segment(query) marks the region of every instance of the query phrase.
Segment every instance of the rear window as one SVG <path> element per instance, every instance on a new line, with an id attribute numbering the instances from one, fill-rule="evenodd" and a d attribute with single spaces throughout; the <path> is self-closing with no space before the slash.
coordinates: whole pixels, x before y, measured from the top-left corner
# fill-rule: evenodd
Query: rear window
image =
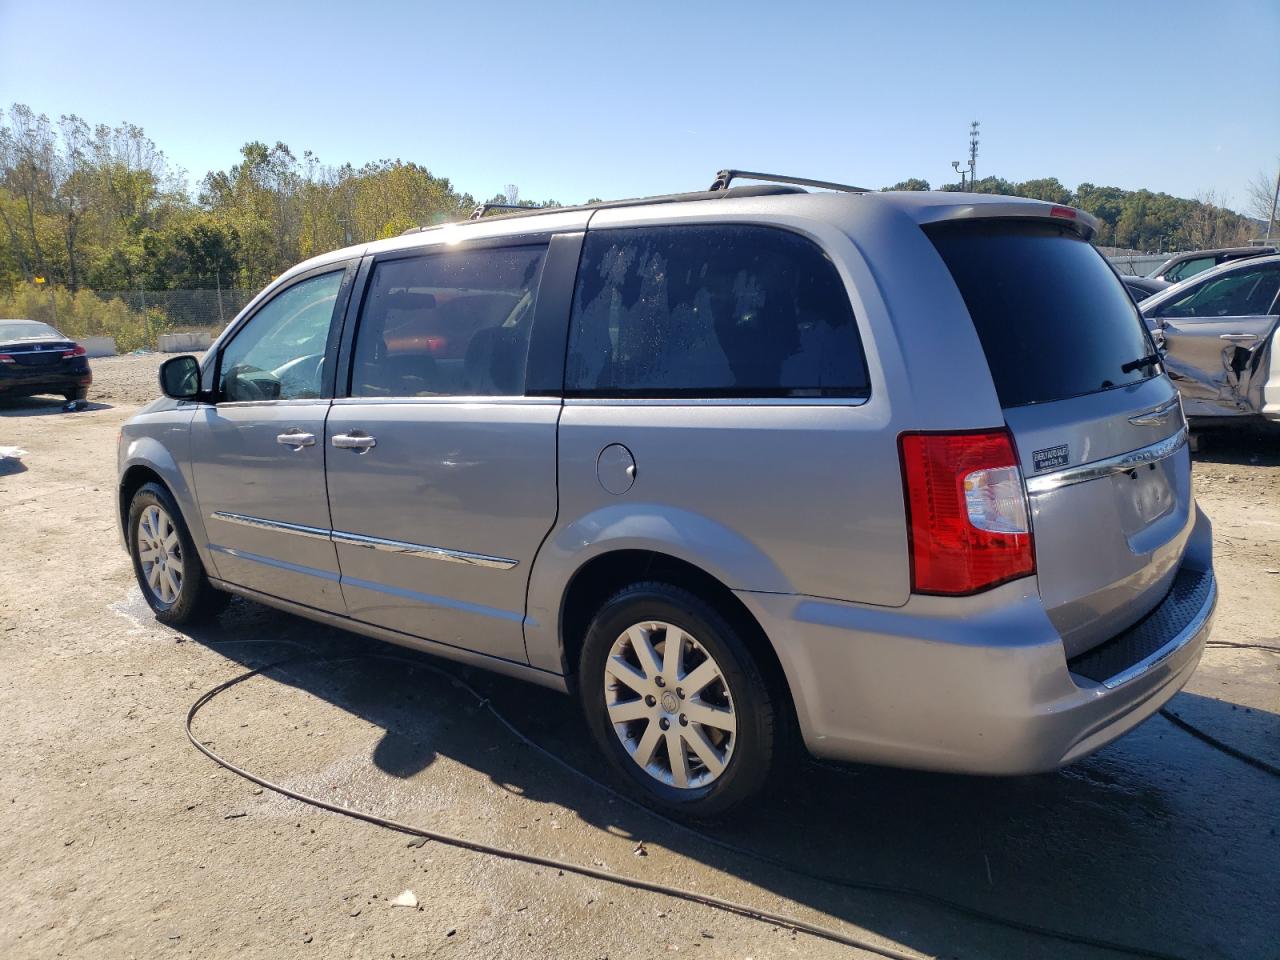
<path id="1" fill-rule="evenodd" d="M 601 230 L 587 233 L 575 290 L 565 389 L 572 396 L 659 397 L 820 397 L 865 398 L 869 392 L 864 354 L 849 298 L 833 262 L 815 243 L 787 231 L 761 225 L 682 225 Z"/>
<path id="2" fill-rule="evenodd" d="M 62 338 L 62 334 L 52 327 L 42 322 L 34 321 L 6 321 L 0 320 L 0 340 L 11 340 L 45 338 Z"/>
<path id="3" fill-rule="evenodd" d="M 924 228 L 949 269 L 963 297 L 982 344 L 1002 407 L 1057 401 L 1135 383 L 1153 376 L 1154 366 L 1123 372 L 1123 365 L 1156 352 L 1130 296 L 1103 257 L 1084 240 L 1054 225 L 1005 221 L 967 221 L 932 225 Z"/>

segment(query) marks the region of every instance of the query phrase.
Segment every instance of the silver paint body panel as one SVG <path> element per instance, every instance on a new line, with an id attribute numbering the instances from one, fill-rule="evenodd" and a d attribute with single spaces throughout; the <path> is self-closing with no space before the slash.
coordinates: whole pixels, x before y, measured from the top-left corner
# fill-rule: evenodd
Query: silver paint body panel
<path id="1" fill-rule="evenodd" d="M 523 628 L 526 588 L 534 557 L 556 516 L 556 427 L 561 404 L 520 398 L 490 398 L 458 402 L 430 399 L 398 400 L 347 399 L 335 401 L 326 429 L 330 436 L 357 429 L 377 439 L 377 446 L 364 454 L 340 449 L 329 452 L 328 482 L 333 529 L 383 540 L 408 541 L 506 561 L 502 563 L 425 563 L 418 555 L 375 549 L 336 537 L 348 614 L 355 619 L 512 660 L 525 660 Z"/>

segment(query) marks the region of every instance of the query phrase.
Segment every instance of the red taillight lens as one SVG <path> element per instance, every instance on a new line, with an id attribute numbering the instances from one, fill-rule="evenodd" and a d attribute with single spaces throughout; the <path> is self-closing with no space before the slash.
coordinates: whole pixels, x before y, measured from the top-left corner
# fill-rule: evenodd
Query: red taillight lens
<path id="1" fill-rule="evenodd" d="M 16 362 L 12 356 L 7 354 L 0 354 L 0 363 L 12 364 Z"/>
<path id="2" fill-rule="evenodd" d="M 898 438 L 907 500 L 913 592 L 959 596 L 974 593 L 1035 572 L 1033 547 L 1021 474 L 1007 430 L 974 433 L 907 433 Z"/>
<path id="3" fill-rule="evenodd" d="M 86 349 L 83 345 L 76 344 L 73 350 L 63 351 L 62 358 L 68 358 L 77 357 L 86 355 Z"/>

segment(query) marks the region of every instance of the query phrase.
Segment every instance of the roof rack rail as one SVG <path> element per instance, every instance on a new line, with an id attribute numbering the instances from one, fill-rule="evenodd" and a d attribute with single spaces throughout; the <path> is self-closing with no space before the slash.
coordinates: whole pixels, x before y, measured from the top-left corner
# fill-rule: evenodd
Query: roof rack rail
<path id="1" fill-rule="evenodd" d="M 871 191 L 855 186 L 810 179 L 728 169 L 720 171 L 714 184 L 709 190 L 626 199 L 597 201 L 590 203 L 560 207 L 538 207 L 498 202 L 487 202 L 477 205 L 466 220 L 475 222 L 491 211 L 500 210 L 508 212 L 497 218 L 526 216 L 552 212 L 559 213 L 661 204 L 679 202 L 802 192 L 801 187 L 807 186 L 844 192 L 867 193 Z M 412 227 L 402 232 L 403 236 L 437 229 L 448 224 Z M 734 178 L 753 179 L 765 182 L 757 185 L 729 187 Z"/>
<path id="2" fill-rule="evenodd" d="M 526 205 L 500 202 L 485 202 L 476 206 L 473 210 L 468 219 L 471 220 L 477 220 L 481 219 L 491 210 L 500 210 L 523 211 L 533 210 L 538 208 Z"/>
<path id="3" fill-rule="evenodd" d="M 718 172 L 715 179 L 708 191 L 727 190 L 734 179 L 748 179 L 813 187 L 851 193 L 866 193 L 870 191 L 866 188 L 832 182 L 799 177 L 730 169 L 725 169 Z"/>

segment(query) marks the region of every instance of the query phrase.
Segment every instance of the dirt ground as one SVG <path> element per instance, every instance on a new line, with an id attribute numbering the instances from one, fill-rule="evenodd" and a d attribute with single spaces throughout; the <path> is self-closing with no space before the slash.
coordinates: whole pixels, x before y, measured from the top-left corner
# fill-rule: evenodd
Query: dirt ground
<path id="1" fill-rule="evenodd" d="M 26 449 L 22 464 L 0 461 L 0 806 L 0 957 L 664 957 L 737 958 L 871 955 L 684 902 L 407 837 L 284 799 L 216 766 L 186 742 L 182 718 L 200 692 L 245 670 L 309 650 L 322 657 L 385 652 L 427 665 L 431 659 L 236 600 L 216 624 L 185 635 L 156 625 L 141 599 L 114 525 L 115 439 L 119 424 L 155 392 L 156 356 L 97 359 L 91 409 L 67 415 L 53 399 L 0 406 L 0 445 Z M 840 928 L 867 941 L 926 956 L 1063 958 L 1123 956 L 1013 929 L 910 898 L 836 886 L 804 871 L 916 888 L 991 914 L 1196 960 L 1280 958 L 1280 781 L 1204 744 L 1157 716 L 1097 755 L 1056 773 L 1016 779 L 976 779 L 861 767 L 803 764 L 778 798 L 706 829 L 715 837 L 796 865 L 791 873 L 669 827 L 537 755 L 446 679 L 400 662 L 321 663 L 310 660 L 273 669 L 214 700 L 197 720 L 198 733 L 236 762 L 296 788 L 404 821 L 699 890 Z M 1194 467 L 1197 495 L 1213 522 L 1221 593 L 1214 640 L 1280 647 L 1280 442 L 1274 434 L 1209 435 Z M 1280 766 L 1280 655 L 1252 648 L 1212 647 L 1171 709 L 1226 743 Z M 452 666 L 525 733 L 594 777 L 604 777 L 569 699 Z M 417 910 L 389 904 L 406 888 L 420 901 Z"/>

